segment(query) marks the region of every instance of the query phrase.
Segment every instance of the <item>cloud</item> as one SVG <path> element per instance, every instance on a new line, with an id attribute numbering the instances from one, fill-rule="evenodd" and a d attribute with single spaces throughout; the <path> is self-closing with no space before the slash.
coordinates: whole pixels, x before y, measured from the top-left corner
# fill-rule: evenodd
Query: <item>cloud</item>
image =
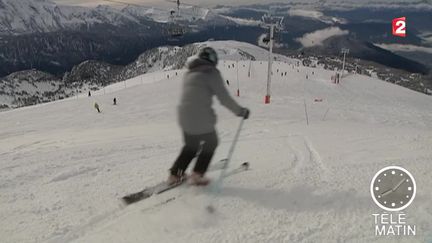
<path id="1" fill-rule="evenodd" d="M 419 35 L 423 40 L 421 41 L 426 44 L 432 44 L 432 32 L 425 32 Z"/>
<path id="2" fill-rule="evenodd" d="M 261 23 L 261 21 L 259 21 L 248 19 L 237 18 L 223 15 L 221 15 L 222 17 L 234 22 L 240 25 L 253 26 L 259 26 Z"/>
<path id="3" fill-rule="evenodd" d="M 432 54 L 432 48 L 430 47 L 426 47 L 413 45 L 405 44 L 374 44 L 379 47 L 390 51 L 409 52 L 413 52 L 417 51 L 420 52 L 424 52 Z"/>
<path id="4" fill-rule="evenodd" d="M 324 14 L 318 11 L 310 10 L 294 9 L 290 9 L 288 12 L 289 15 L 292 16 L 296 16 L 305 17 L 309 18 L 320 19 Z"/>
<path id="5" fill-rule="evenodd" d="M 318 45 L 322 45 L 322 42 L 327 39 L 333 36 L 347 35 L 350 32 L 346 30 L 342 30 L 338 27 L 330 27 L 328 28 L 327 28 L 303 35 L 303 37 L 299 38 L 296 39 L 296 41 L 301 43 L 304 47 L 309 47 Z"/>
<path id="6" fill-rule="evenodd" d="M 339 23 L 344 23 L 348 22 L 344 19 L 330 16 L 326 16 L 321 12 L 314 10 L 295 9 L 291 9 L 288 11 L 288 15 L 293 16 L 297 16 L 307 18 L 315 19 L 328 24 Z"/>

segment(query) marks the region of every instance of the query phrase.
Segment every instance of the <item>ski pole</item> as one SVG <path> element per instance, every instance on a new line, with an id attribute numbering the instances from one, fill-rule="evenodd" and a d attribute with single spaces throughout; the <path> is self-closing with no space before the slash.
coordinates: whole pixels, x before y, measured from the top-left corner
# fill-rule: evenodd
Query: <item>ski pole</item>
<path id="1" fill-rule="evenodd" d="M 225 176 L 227 169 L 232 157 L 233 152 L 239 137 L 243 124 L 245 120 L 246 119 L 242 118 L 239 124 L 233 141 L 229 150 L 227 158 L 225 163 L 224 164 L 218 179 L 217 180 L 214 187 L 213 191 L 213 195 L 209 204 L 206 209 L 210 212 L 214 212 L 215 209 L 212 205 L 212 203 L 221 190 L 223 179 Z"/>

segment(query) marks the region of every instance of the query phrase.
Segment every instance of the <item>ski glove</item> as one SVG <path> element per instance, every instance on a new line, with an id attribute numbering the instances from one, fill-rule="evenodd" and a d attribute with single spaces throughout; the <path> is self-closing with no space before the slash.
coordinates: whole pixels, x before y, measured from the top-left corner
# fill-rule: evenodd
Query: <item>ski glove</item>
<path id="1" fill-rule="evenodd" d="M 246 119 L 245 120 L 249 118 L 250 113 L 249 109 L 245 108 L 242 108 L 240 114 L 238 115 L 244 118 L 242 119 Z"/>

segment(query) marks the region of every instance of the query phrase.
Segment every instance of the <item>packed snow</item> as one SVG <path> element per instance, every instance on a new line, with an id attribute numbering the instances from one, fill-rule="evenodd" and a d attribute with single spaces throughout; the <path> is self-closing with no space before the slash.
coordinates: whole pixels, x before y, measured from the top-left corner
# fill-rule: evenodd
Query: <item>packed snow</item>
<path id="1" fill-rule="evenodd" d="M 166 179 L 167 171 L 180 149 L 182 144 L 180 131 L 176 123 L 176 107 L 180 92 L 181 76 L 185 70 L 164 71 L 143 75 L 105 88 L 88 97 L 84 94 L 79 97 L 0 113 L 0 237 L 2 242 L 254 242 L 423 242 L 432 240 L 431 224 L 432 208 L 432 130 L 431 97 L 369 77 L 349 74 L 338 85 L 331 83 L 332 71 L 298 66 L 296 61 L 288 59 L 274 62 L 271 104 L 264 104 L 267 65 L 265 61 L 231 60 L 220 60 L 219 67 L 225 79 L 230 82 L 229 91 L 234 95 L 240 88 L 239 104 L 251 108 L 251 118 L 245 122 L 230 168 L 234 168 L 246 161 L 250 162 L 251 170 L 225 178 L 221 193 L 214 202 L 217 211 L 211 215 L 204 210 L 212 196 L 212 187 L 202 188 L 184 186 L 127 207 L 121 206 L 120 197 Z M 388 165 L 402 165 L 414 175 L 418 186 L 416 199 L 405 211 L 409 223 L 417 225 L 417 235 L 408 237 L 378 237 L 374 235 L 373 214 L 383 212 L 373 201 L 369 191 L 370 181 L 377 171 Z M 221 142 L 213 161 L 225 158 L 240 119 L 215 102 L 219 122 L 217 126 Z M 97 113 L 93 106 L 97 101 L 103 113 Z M 213 171 L 208 176 L 215 179 L 219 172 Z M 118 105 L 111 105 L 116 96 Z"/>

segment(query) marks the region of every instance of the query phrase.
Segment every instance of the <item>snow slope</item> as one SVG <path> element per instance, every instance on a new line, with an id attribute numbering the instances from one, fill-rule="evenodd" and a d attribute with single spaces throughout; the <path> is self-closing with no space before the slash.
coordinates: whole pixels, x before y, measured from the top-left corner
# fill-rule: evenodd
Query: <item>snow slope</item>
<path id="1" fill-rule="evenodd" d="M 294 66 L 288 63 L 276 62 L 273 69 L 272 101 L 270 105 L 263 105 L 267 63 L 263 61 L 240 61 L 237 83 L 237 69 L 229 68 L 236 60 L 221 61 L 220 68 L 224 77 L 230 81 L 229 90 L 234 94 L 239 86 L 242 96 L 235 99 L 252 110 L 251 117 L 246 123 L 233 158 L 232 168 L 248 160 L 252 170 L 226 178 L 221 196 L 214 202 L 218 211 L 212 216 L 203 211 L 211 196 L 210 188 L 183 187 L 125 208 L 121 207 L 118 199 L 127 193 L 136 191 L 165 179 L 169 167 L 179 151 L 181 143 L 180 132 L 176 124 L 176 106 L 179 96 L 182 70 L 161 72 L 143 75 L 97 92 L 90 98 L 82 97 L 0 113 L 0 237 L 3 242 L 353 242 L 425 242 L 431 239 L 432 188 L 432 115 L 430 111 L 432 98 L 401 87 L 363 76 L 348 75 L 339 87 L 330 82 L 331 71 Z M 370 197 L 369 184 L 374 174 L 387 165 L 400 165 L 409 170 L 417 180 L 417 198 L 405 211 L 408 223 L 417 225 L 417 237 L 375 237 L 372 214 L 381 212 Z M 225 158 L 239 120 L 216 102 L 220 143 L 214 160 Z M 93 108 L 94 102 L 98 102 L 102 110 L 100 115 Z M 112 97 L 117 97 L 118 106 L 111 105 Z M 208 175 L 214 179 L 219 173 L 213 172 Z M 287 71 L 286 77 L 279 74 Z M 323 102 L 313 102 L 317 98 Z"/>

